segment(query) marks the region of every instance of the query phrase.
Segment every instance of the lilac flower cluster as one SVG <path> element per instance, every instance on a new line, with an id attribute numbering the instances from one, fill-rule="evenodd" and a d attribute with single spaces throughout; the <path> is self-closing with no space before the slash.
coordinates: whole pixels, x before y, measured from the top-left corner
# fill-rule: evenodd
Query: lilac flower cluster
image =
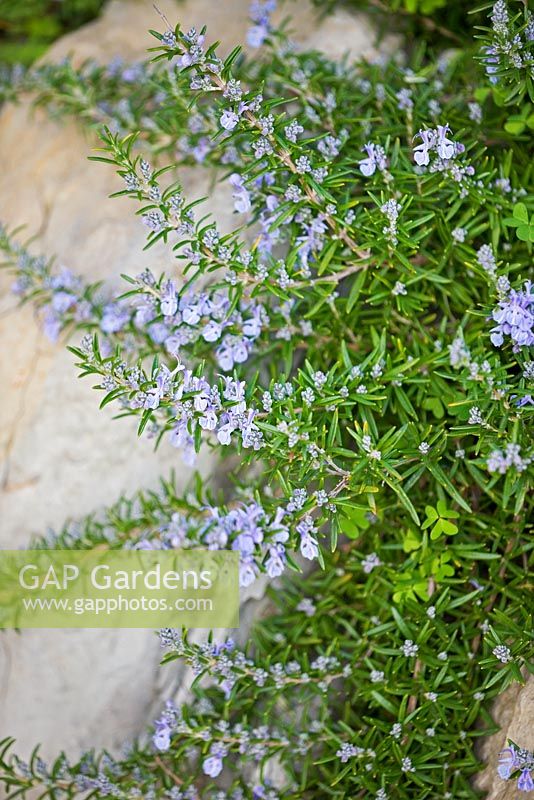
<path id="1" fill-rule="evenodd" d="M 510 742 L 507 748 L 502 751 L 499 756 L 499 764 L 497 770 L 500 777 L 505 780 L 512 778 L 517 779 L 517 788 L 523 792 L 529 792 L 534 790 L 534 753 L 525 749 L 519 748 L 514 744 Z"/>
<path id="2" fill-rule="evenodd" d="M 194 439 L 196 424 L 202 429 L 215 432 L 220 445 L 226 446 L 230 444 L 234 433 L 239 432 L 243 447 L 258 450 L 262 445 L 262 434 L 254 423 L 255 411 L 248 408 L 245 398 L 245 383 L 229 378 L 224 378 L 224 387 L 221 393 L 218 387 L 210 385 L 205 378 L 194 376 L 190 370 L 183 370 L 183 379 L 173 395 L 175 417 L 176 421 L 170 435 L 170 443 L 177 448 L 184 448 L 186 458 L 191 459 L 194 453 Z M 161 374 L 155 381 L 161 380 Z"/>
<path id="3" fill-rule="evenodd" d="M 489 46 L 484 49 L 484 58 L 485 70 L 490 82 L 495 85 L 500 81 L 497 75 L 499 69 L 500 61 L 497 47 L 493 46 Z"/>
<path id="4" fill-rule="evenodd" d="M 510 663 L 513 659 L 511 652 L 509 647 L 505 645 L 499 644 L 493 648 L 492 652 L 495 657 L 503 664 Z"/>
<path id="5" fill-rule="evenodd" d="M 372 749 L 362 747 L 346 742 L 342 742 L 336 754 L 342 764 L 346 763 L 353 758 L 360 758 L 365 757 L 371 760 L 375 758 L 376 754 Z"/>
<path id="6" fill-rule="evenodd" d="M 208 521 L 206 522 L 204 540 L 209 549 L 223 549 L 229 546 L 240 553 L 239 574 L 240 586 L 245 587 L 251 584 L 256 578 L 259 572 L 259 564 L 264 561 L 264 567 L 269 577 L 274 578 L 283 573 L 287 559 L 285 545 L 289 538 L 289 527 L 284 521 L 285 511 L 280 506 L 274 517 L 270 517 L 256 501 L 246 505 L 242 505 L 224 513 L 217 507 L 210 507 Z"/>
<path id="7" fill-rule="evenodd" d="M 48 271 L 44 259 L 30 257 L 27 251 L 21 250 L 17 266 L 22 273 L 12 286 L 12 291 L 18 296 L 22 298 L 30 296 L 38 287 L 44 289 L 49 295 L 49 301 L 39 308 L 39 314 L 42 318 L 43 329 L 47 337 L 53 342 L 57 340 L 62 329 L 71 322 L 80 323 L 90 319 L 93 313 L 92 304 L 83 297 L 86 287 L 81 279 L 73 274 L 68 268 L 62 267 L 57 274 L 53 275 Z"/>
<path id="8" fill-rule="evenodd" d="M 496 280 L 496 276 L 497 266 L 492 247 L 490 245 L 484 244 L 477 250 L 477 262 L 486 273 L 494 280 Z"/>
<path id="9" fill-rule="evenodd" d="M 396 95 L 397 101 L 397 108 L 402 111 L 406 111 L 410 116 L 414 106 L 413 97 L 413 93 L 411 89 L 403 88 L 398 91 Z"/>
<path id="10" fill-rule="evenodd" d="M 421 138 L 421 143 L 414 147 L 414 160 L 418 166 L 428 166 L 430 162 L 430 154 L 435 151 L 441 161 L 449 161 L 464 151 L 465 147 L 463 145 L 453 141 L 446 135 L 451 131 L 447 124 L 443 126 L 439 124 L 436 129 L 424 129 L 420 130 L 416 138 Z"/>
<path id="11" fill-rule="evenodd" d="M 169 700 L 164 710 L 154 724 L 153 745 L 159 752 L 167 752 L 171 746 L 173 736 L 182 736 L 201 745 L 209 745 L 209 749 L 202 762 L 202 771 L 209 777 L 216 777 L 222 772 L 225 758 L 232 752 L 245 756 L 255 763 L 260 763 L 271 750 L 273 751 L 289 744 L 287 738 L 275 729 L 264 725 L 252 729 L 245 724 L 238 722 L 232 725 L 221 719 L 217 725 L 203 723 L 194 717 L 185 722 L 183 713 Z M 300 746 L 303 755 L 313 746 L 313 739 L 301 737 Z M 263 797 L 260 793 L 256 797 Z"/>
<path id="12" fill-rule="evenodd" d="M 488 458 L 487 463 L 488 472 L 495 473 L 505 474 L 508 470 L 512 469 L 520 473 L 524 471 L 531 462 L 531 458 L 521 456 L 521 449 L 519 445 L 512 443 L 508 443 L 503 450 L 497 449 L 493 451 Z"/>
<path id="13" fill-rule="evenodd" d="M 233 108 L 227 108 L 223 110 L 220 116 L 219 121 L 222 128 L 229 132 L 233 131 L 237 126 L 241 119 L 246 113 L 259 110 L 261 103 L 261 97 L 254 98 L 246 102 L 242 99 L 243 93 L 237 81 L 234 81 L 233 84 L 229 84 L 224 91 L 224 97 L 232 103 Z M 256 158 L 260 159 L 265 155 L 272 153 L 272 146 L 268 138 L 271 132 L 269 127 L 269 133 L 266 132 L 263 137 L 254 143 L 254 150 Z"/>
<path id="14" fill-rule="evenodd" d="M 465 179 L 474 175 L 474 168 L 470 165 L 460 165 L 455 161 L 456 157 L 465 151 L 465 146 L 449 138 L 450 129 L 447 125 L 438 125 L 436 129 L 421 129 L 415 137 L 421 139 L 420 144 L 416 145 L 413 152 L 415 162 L 420 167 L 429 167 L 429 172 L 446 172 L 456 182 L 462 184 Z M 437 156 L 432 161 L 430 157 L 433 152 Z M 464 186 L 463 192 L 467 191 Z"/>
<path id="15" fill-rule="evenodd" d="M 257 48 L 261 46 L 269 34 L 271 28 L 270 23 L 270 17 L 276 8 L 276 0 L 254 0 L 251 5 L 249 13 L 250 19 L 255 24 L 248 30 L 246 39 L 247 43 L 250 47 Z"/>
<path id="16" fill-rule="evenodd" d="M 493 7 L 491 17 L 493 31 L 499 35 L 506 35 L 508 32 L 508 28 L 509 18 L 507 6 L 505 0 L 497 0 Z"/>
<path id="17" fill-rule="evenodd" d="M 469 348 L 466 343 L 463 335 L 463 331 L 460 328 L 449 348 L 449 357 L 451 366 L 458 370 L 467 369 L 468 373 L 468 380 L 476 382 L 478 384 L 484 384 L 492 391 L 494 399 L 498 399 L 505 396 L 505 391 L 510 387 L 501 379 L 497 378 L 491 363 L 488 359 L 478 360 L 473 357 Z M 498 388 L 495 387 L 499 384 Z"/>
<path id="18" fill-rule="evenodd" d="M 154 733 L 152 739 L 153 743 L 157 750 L 162 751 L 168 751 L 171 741 L 171 735 L 183 727 L 186 731 L 188 727 L 184 724 L 183 719 L 177 708 L 171 701 L 167 701 L 165 708 L 161 715 L 154 723 Z"/>
<path id="19" fill-rule="evenodd" d="M 150 379 L 137 367 L 129 367 L 121 362 L 98 362 L 93 354 L 91 337 L 86 337 L 82 342 L 82 350 L 88 360 L 103 375 L 102 388 L 108 391 L 122 389 L 121 402 L 128 408 L 154 411 L 162 406 L 165 413 L 165 431 L 170 429 L 169 440 L 171 445 L 182 450 L 185 463 L 192 464 L 195 458 L 195 436 L 200 441 L 203 432 L 214 432 L 220 445 L 229 446 L 235 434 L 239 434 L 242 447 L 258 450 L 262 447 L 263 436 L 254 421 L 257 412 L 247 406 L 245 395 L 245 382 L 224 376 L 219 385 L 210 385 L 204 377 L 198 376 L 179 362 L 172 372 L 163 363 Z M 162 430 L 155 421 L 155 432 Z"/>
<path id="20" fill-rule="evenodd" d="M 491 15 L 492 29 L 493 36 L 490 44 L 483 49 L 483 60 L 490 83 L 495 84 L 499 83 L 507 68 L 525 69 L 528 75 L 532 70 L 532 55 L 530 45 L 534 38 L 533 31 L 532 16 L 530 12 L 527 17 L 527 23 L 524 29 L 524 41 L 521 32 L 516 31 L 511 23 L 507 3 L 503 0 L 497 0 L 493 7 Z"/>
<path id="21" fill-rule="evenodd" d="M 369 177 L 373 175 L 377 169 L 381 172 L 384 172 L 387 168 L 388 163 L 385 151 L 383 147 L 369 142 L 363 148 L 367 155 L 367 158 L 360 161 L 359 166 L 361 172 L 364 176 Z"/>
<path id="22" fill-rule="evenodd" d="M 230 176 L 229 181 L 235 191 L 233 191 L 234 207 L 237 213 L 243 214 L 248 213 L 252 207 L 250 194 L 245 184 L 243 177 L 237 173 L 234 173 Z"/>
<path id="23" fill-rule="evenodd" d="M 300 549 L 304 556 L 311 559 L 317 558 L 318 552 L 314 523 L 308 514 L 299 522 L 292 518 L 300 511 L 307 497 L 305 490 L 295 490 L 287 506 L 279 505 L 274 515 L 269 515 L 257 501 L 241 502 L 229 510 L 216 506 L 207 505 L 201 509 L 202 517 L 174 513 L 168 522 L 162 523 L 150 537 L 144 536 L 132 545 L 137 549 L 164 549 L 190 547 L 205 547 L 211 550 L 231 549 L 239 552 L 239 578 L 241 587 L 247 587 L 255 580 L 263 569 L 271 579 L 279 577 L 285 571 L 287 560 L 286 548 L 290 535 L 290 525 L 299 535 Z"/>
<path id="24" fill-rule="evenodd" d="M 396 245 L 398 241 L 397 234 L 397 220 L 402 207 L 396 200 L 390 199 L 381 206 L 382 213 L 386 216 L 388 223 L 383 229 L 383 233 L 392 245 Z"/>
<path id="25" fill-rule="evenodd" d="M 223 760 L 228 754 L 228 748 L 224 743 L 216 742 L 210 746 L 209 754 L 203 761 L 202 768 L 204 773 L 210 777 L 214 778 L 219 775 L 223 768 Z"/>
<path id="26" fill-rule="evenodd" d="M 269 320 L 266 310 L 260 301 L 243 297 L 234 309 L 227 289 L 208 290 L 198 293 L 191 291 L 179 295 L 174 281 L 168 279 L 159 290 L 155 289 L 155 279 L 147 271 L 137 278 L 141 291 L 134 300 L 135 307 L 134 326 L 144 329 L 155 343 L 164 345 L 168 353 L 178 358 L 183 347 L 202 339 L 208 343 L 218 343 L 213 353 L 218 366 L 225 372 L 231 371 L 235 365 L 245 362 L 249 357 L 255 343 Z"/>
<path id="27" fill-rule="evenodd" d="M 534 292 L 532 282 L 527 281 L 522 290 L 511 289 L 506 297 L 500 300 L 498 307 L 492 312 L 492 318 L 497 324 L 492 328 L 490 336 L 492 343 L 497 347 L 502 347 L 506 337 L 510 337 L 515 350 L 534 345 Z"/>

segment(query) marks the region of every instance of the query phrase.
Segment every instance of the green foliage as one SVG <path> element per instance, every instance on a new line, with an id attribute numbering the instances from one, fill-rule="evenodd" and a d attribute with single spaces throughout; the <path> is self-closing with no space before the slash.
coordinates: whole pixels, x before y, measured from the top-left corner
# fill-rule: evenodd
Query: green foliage
<path id="1" fill-rule="evenodd" d="M 103 0 L 18 0 L 0 0 L 0 62 L 17 63 L 28 65 L 42 55 L 50 43 L 66 32 L 74 29 L 97 16 L 103 4 Z"/>
<path id="2" fill-rule="evenodd" d="M 525 203 L 517 203 L 513 209 L 513 217 L 502 220 L 504 224 L 516 229 L 516 235 L 521 241 L 528 242 L 534 242 L 534 214 L 529 218 L 529 214 Z"/>
<path id="3" fill-rule="evenodd" d="M 436 508 L 426 505 L 425 510 L 427 516 L 422 526 L 422 531 L 432 526 L 430 534 L 430 538 L 434 540 L 438 539 L 442 534 L 447 535 L 455 535 L 458 531 L 458 526 L 449 520 L 454 519 L 458 519 L 459 513 L 453 510 L 448 509 L 444 501 L 439 500 Z"/>
<path id="4" fill-rule="evenodd" d="M 431 46 L 442 47 L 469 41 L 473 25 L 484 19 L 484 11 L 481 7 L 467 4 L 462 0 L 399 0 L 313 0 L 314 4 L 324 9 L 325 13 L 337 6 L 365 12 L 371 16 L 381 33 L 388 34 L 394 31 L 402 33 L 407 36 L 407 41 L 424 38 Z"/>

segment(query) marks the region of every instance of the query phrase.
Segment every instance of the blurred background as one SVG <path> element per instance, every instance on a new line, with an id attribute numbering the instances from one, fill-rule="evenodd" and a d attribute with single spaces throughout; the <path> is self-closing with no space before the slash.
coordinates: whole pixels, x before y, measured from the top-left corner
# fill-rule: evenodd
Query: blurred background
<path id="1" fill-rule="evenodd" d="M 41 56 L 55 39 L 93 19 L 98 15 L 104 4 L 103 0 L 14 0 L 0 0 L 0 61 L 13 64 L 20 63 L 28 66 Z"/>
<path id="2" fill-rule="evenodd" d="M 67 33 L 76 29 L 99 16 L 102 12 L 105 4 L 104 0 L 0 0 L 0 63 L 29 65 L 45 53 L 52 42 Z M 325 15 L 342 6 L 348 9 L 364 11 L 371 18 L 378 34 L 395 29 L 417 36 L 424 33 L 427 41 L 437 41 L 447 37 L 447 31 L 461 39 L 471 33 L 465 24 L 466 11 L 475 25 L 484 19 L 483 11 L 462 0 L 313 0 L 314 4 Z M 236 13 L 236 6 L 241 5 L 233 0 L 222 0 L 212 5 L 224 7 L 229 15 Z M 292 0 L 285 0 L 286 13 L 291 13 Z"/>

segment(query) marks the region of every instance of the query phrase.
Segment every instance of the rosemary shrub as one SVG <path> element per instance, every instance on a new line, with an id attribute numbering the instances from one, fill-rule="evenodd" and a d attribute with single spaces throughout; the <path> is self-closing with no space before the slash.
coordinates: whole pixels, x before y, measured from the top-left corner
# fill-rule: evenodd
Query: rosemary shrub
<path id="1" fill-rule="evenodd" d="M 211 448 L 223 461 L 228 484 L 218 492 L 197 477 L 186 496 L 178 496 L 171 481 L 38 540 L 46 547 L 231 548 L 240 552 L 240 583 L 244 588 L 264 572 L 275 581 L 272 615 L 257 626 L 244 653 L 229 639 L 194 644 L 183 631 L 161 631 L 165 663 L 184 659 L 196 675 L 190 703 L 177 709 L 170 701 L 145 740 L 120 757 L 89 753 L 73 764 L 63 755 L 47 767 L 36 754 L 29 765 L 10 755 L 12 740 L 4 741 L 0 775 L 14 798 L 37 787 L 47 797 L 186 798 L 476 798 L 471 778 L 481 768 L 474 749 L 479 738 L 498 730 L 487 708 L 494 697 L 532 671 L 531 525 L 534 293 L 529 278 L 534 237 L 531 131 L 534 127 L 534 19 L 524 4 L 498 0 L 461 50 L 450 49 L 450 36 L 428 47 L 423 39 L 388 58 L 350 63 L 293 47 L 286 31 L 272 28 L 272 0 L 254 4 L 248 40 L 256 55 L 248 59 L 238 47 L 222 59 L 207 30 L 185 32 L 170 25 L 154 35 L 153 57 L 147 63 L 42 67 L 22 73 L 2 87 L 5 100 L 29 92 L 54 115 L 76 115 L 103 133 L 97 160 L 118 171 L 116 195 L 130 200 L 147 230 L 147 247 L 163 239 L 177 256 L 174 273 L 125 276 L 125 292 L 118 298 L 31 253 L 3 228 L 0 244 L 22 300 L 32 303 L 48 337 L 81 332 L 82 342 L 71 348 L 79 368 L 120 416 L 137 416 L 139 434 L 176 449 L 190 466 L 201 447 Z M 186 163 L 214 166 L 232 194 L 237 222 L 229 235 L 182 193 L 176 166 Z M 518 741 L 505 749 L 498 767 L 502 779 L 517 779 L 519 791 L 534 790 L 534 756 Z M 318 565 L 306 578 L 298 572 L 303 558 Z"/>

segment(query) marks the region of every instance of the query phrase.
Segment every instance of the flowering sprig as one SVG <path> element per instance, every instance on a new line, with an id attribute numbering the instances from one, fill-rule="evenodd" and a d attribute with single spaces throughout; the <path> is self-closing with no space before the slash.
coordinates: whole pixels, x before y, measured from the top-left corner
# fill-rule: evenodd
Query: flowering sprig
<path id="1" fill-rule="evenodd" d="M 516 104 L 522 101 L 527 94 L 532 101 L 531 79 L 534 62 L 534 19 L 531 11 L 526 7 L 518 13 L 512 13 L 505 0 L 498 0 L 493 5 L 490 16 L 491 28 L 481 28 L 484 32 L 484 44 L 480 57 L 490 82 L 495 88 L 496 95 L 500 95 L 505 103 Z"/>
<path id="2" fill-rule="evenodd" d="M 235 693 L 236 688 L 241 684 L 248 686 L 252 683 L 266 692 L 274 689 L 278 692 L 306 686 L 316 692 L 325 693 L 333 682 L 349 677 L 352 672 L 352 665 L 348 663 L 342 665 L 337 657 L 323 654 L 313 659 L 304 666 L 300 661 L 294 660 L 287 663 L 258 664 L 235 646 L 233 639 L 228 639 L 222 643 L 209 642 L 201 644 L 189 642 L 187 635 L 171 629 L 165 629 L 160 632 L 161 645 L 169 651 L 164 658 L 163 664 L 178 659 L 183 659 L 192 670 L 195 676 L 208 676 L 214 679 L 227 697 Z"/>
<path id="3" fill-rule="evenodd" d="M 254 421 L 257 412 L 248 406 L 245 391 L 245 384 L 228 377 L 220 379 L 217 384 L 209 384 L 205 378 L 186 368 L 179 360 L 172 370 L 155 360 L 149 375 L 140 365 L 130 366 L 113 356 L 104 358 L 99 350 L 97 340 L 88 336 L 83 340 L 81 348 L 69 348 L 82 360 L 79 365 L 85 375 L 100 374 L 103 379 L 99 387 L 106 392 L 102 405 L 118 400 L 129 413 L 138 412 L 141 416 L 139 435 L 143 431 L 155 411 L 160 411 L 160 422 L 152 432 L 158 434 L 159 439 L 164 432 L 169 432 L 169 441 L 175 447 L 183 449 L 186 462 L 194 461 L 194 454 L 200 447 L 204 432 L 213 432 L 221 446 L 229 445 L 235 432 L 239 434 L 242 447 L 257 449 L 261 447 L 262 435 Z"/>
<path id="4" fill-rule="evenodd" d="M 243 298 L 234 308 L 226 286 L 197 293 L 189 292 L 179 297 L 177 284 L 163 275 L 158 280 L 148 269 L 134 278 L 124 277 L 133 288 L 123 296 L 115 298 L 99 284 L 89 284 L 65 267 L 55 268 L 42 257 L 33 256 L 4 230 L 0 228 L 0 249 L 6 259 L 4 265 L 17 275 L 11 290 L 25 302 L 30 301 L 34 304 L 45 334 L 54 342 L 63 331 L 75 329 L 98 331 L 102 336 L 101 349 L 109 354 L 119 342 L 126 342 L 124 351 L 130 361 L 149 351 L 188 356 L 193 363 L 200 358 L 212 358 L 218 367 L 225 372 L 231 371 L 236 364 L 246 361 L 269 318 L 263 306 L 255 298 Z M 190 344 L 206 342 L 206 349 L 191 355 Z M 209 346 L 217 342 L 215 352 Z"/>
<path id="5" fill-rule="evenodd" d="M 90 326 L 95 327 L 105 333 L 110 332 L 111 328 L 119 329 L 122 325 L 113 325 L 110 320 L 124 318 L 124 308 L 104 297 L 98 283 L 88 284 L 66 267 L 54 268 L 52 263 L 42 256 L 32 256 L 27 248 L 21 245 L 0 224 L 0 250 L 5 260 L 2 265 L 15 273 L 16 278 L 11 289 L 24 302 L 33 302 L 45 333 L 51 341 L 56 341 L 61 332 L 69 328 Z"/>
<path id="6" fill-rule="evenodd" d="M 215 92 L 221 99 L 219 123 L 224 131 L 231 132 L 239 126 L 253 133 L 252 148 L 256 163 L 264 159 L 284 168 L 296 182 L 293 186 L 296 198 L 303 191 L 308 203 L 321 210 L 326 223 L 348 248 L 364 261 L 368 254 L 356 244 L 344 226 L 340 226 L 334 215 L 330 212 L 325 196 L 320 187 L 328 172 L 324 166 L 313 168 L 308 155 L 293 159 L 288 147 L 279 144 L 275 131 L 275 117 L 270 113 L 269 102 L 265 103 L 260 93 L 244 91 L 231 73 L 232 65 L 240 49 L 235 50 L 224 62 L 219 59 L 213 47 L 204 52 L 203 47 L 205 29 L 199 34 L 193 29 L 185 34 L 178 27 L 170 34 L 159 58 L 171 59 L 178 58 L 179 64 L 183 69 L 192 71 L 191 88 L 200 92 Z M 294 144 L 292 135 L 284 132 L 289 145 Z M 157 35 L 162 42 L 165 35 Z"/>
<path id="7" fill-rule="evenodd" d="M 498 308 L 493 311 L 492 318 L 498 324 L 491 330 L 491 342 L 498 347 L 502 346 L 506 336 L 510 337 L 515 348 L 528 347 L 534 345 L 534 292 L 531 281 L 526 281 L 524 289 L 518 290 L 510 289 L 509 293 L 500 299 Z"/>
<path id="8" fill-rule="evenodd" d="M 138 123 L 146 124 L 158 106 L 158 92 L 151 80 L 154 70 L 146 62 L 126 62 L 118 56 L 105 66 L 89 60 L 75 68 L 70 59 L 64 59 L 58 64 L 49 63 L 25 69 L 16 64 L 10 71 L 4 64 L 0 73 L 0 100 L 18 101 L 22 96 L 30 96 L 34 105 L 46 107 L 55 118 L 71 115 L 96 128 L 108 123 L 115 131 L 128 131 Z"/>
<path id="9" fill-rule="evenodd" d="M 520 791 L 529 792 L 534 790 L 534 781 L 532 775 L 534 771 L 534 754 L 528 750 L 520 748 L 514 743 L 509 741 L 507 747 L 500 753 L 499 760 L 499 765 L 497 770 L 500 777 L 506 780 L 513 778 L 517 780 L 517 787 Z"/>
<path id="10" fill-rule="evenodd" d="M 276 7 L 276 0 L 254 0 L 250 8 L 250 19 L 253 24 L 247 33 L 247 44 L 252 47 L 256 48 L 261 46 L 265 41 L 268 36 L 271 29 L 270 18 Z"/>

